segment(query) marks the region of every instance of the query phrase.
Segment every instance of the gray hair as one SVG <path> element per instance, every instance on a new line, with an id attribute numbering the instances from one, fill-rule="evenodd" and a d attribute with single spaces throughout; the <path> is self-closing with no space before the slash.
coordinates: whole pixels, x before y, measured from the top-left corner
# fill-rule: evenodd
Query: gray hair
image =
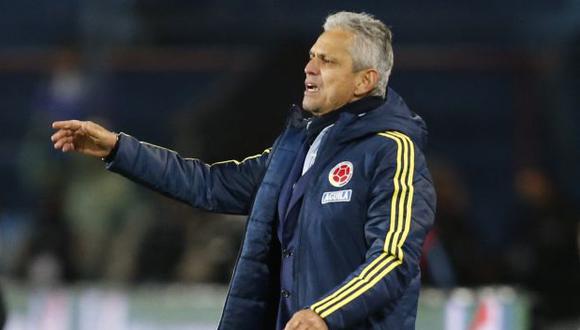
<path id="1" fill-rule="evenodd" d="M 342 11 L 328 16 L 323 26 L 324 31 L 336 29 L 348 31 L 354 33 L 354 39 L 350 51 L 353 61 L 353 69 L 356 71 L 372 68 L 378 71 L 379 75 L 379 79 L 377 85 L 370 95 L 385 97 L 387 84 L 393 65 L 392 34 L 389 28 L 383 23 L 369 14 L 365 13 L 357 13 Z"/>

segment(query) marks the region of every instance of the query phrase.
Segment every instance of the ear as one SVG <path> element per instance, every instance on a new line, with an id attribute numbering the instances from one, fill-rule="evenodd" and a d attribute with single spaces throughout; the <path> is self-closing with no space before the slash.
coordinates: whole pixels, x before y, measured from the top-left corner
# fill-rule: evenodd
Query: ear
<path id="1" fill-rule="evenodd" d="M 363 97 L 370 93 L 377 85 L 379 79 L 379 75 L 377 71 L 373 69 L 369 69 L 358 72 L 356 77 L 354 94 L 358 97 Z"/>

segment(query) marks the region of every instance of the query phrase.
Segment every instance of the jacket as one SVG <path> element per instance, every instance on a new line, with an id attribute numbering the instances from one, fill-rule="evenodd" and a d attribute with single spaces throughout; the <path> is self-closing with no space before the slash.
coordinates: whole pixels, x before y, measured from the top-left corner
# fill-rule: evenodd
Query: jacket
<path id="1" fill-rule="evenodd" d="M 290 299 L 295 309 L 310 308 L 324 319 L 330 329 L 414 329 L 420 285 L 419 259 L 424 239 L 433 222 L 435 210 L 435 193 L 423 153 L 427 135 L 426 126 L 421 118 L 410 111 L 400 96 L 389 88 L 386 103 L 362 116 L 343 112 L 327 135 L 315 162 L 309 170 L 313 176 L 311 187 L 304 192 L 296 233 L 298 242 L 293 261 L 294 284 L 290 291 Z M 139 141 L 121 133 L 116 155 L 107 168 L 171 197 L 209 211 L 234 214 L 248 214 L 244 239 L 233 274 L 220 322 L 219 329 L 274 329 L 277 307 L 280 296 L 279 274 L 281 247 L 276 235 L 277 203 L 281 188 L 304 138 L 307 121 L 295 108 L 285 129 L 270 149 L 241 161 L 228 161 L 208 165 L 197 159 L 185 158 L 173 151 Z"/>

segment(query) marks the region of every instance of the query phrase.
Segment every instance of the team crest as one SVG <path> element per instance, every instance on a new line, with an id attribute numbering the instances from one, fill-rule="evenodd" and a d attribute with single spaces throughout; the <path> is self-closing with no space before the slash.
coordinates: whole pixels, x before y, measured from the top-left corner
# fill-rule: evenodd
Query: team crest
<path id="1" fill-rule="evenodd" d="M 343 161 L 336 165 L 330 170 L 329 175 L 329 182 L 335 187 L 343 187 L 349 182 L 352 177 L 353 173 L 353 164 L 348 161 Z"/>

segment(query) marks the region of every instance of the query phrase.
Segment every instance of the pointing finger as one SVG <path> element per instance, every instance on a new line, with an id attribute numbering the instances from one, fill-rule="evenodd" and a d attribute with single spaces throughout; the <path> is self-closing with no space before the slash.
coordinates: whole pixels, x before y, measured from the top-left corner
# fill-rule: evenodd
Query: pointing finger
<path id="1" fill-rule="evenodd" d="M 57 129 L 65 129 L 76 130 L 80 128 L 81 128 L 82 124 L 83 123 L 77 120 L 69 120 L 67 121 L 59 121 L 53 122 L 52 127 L 52 128 Z"/>

